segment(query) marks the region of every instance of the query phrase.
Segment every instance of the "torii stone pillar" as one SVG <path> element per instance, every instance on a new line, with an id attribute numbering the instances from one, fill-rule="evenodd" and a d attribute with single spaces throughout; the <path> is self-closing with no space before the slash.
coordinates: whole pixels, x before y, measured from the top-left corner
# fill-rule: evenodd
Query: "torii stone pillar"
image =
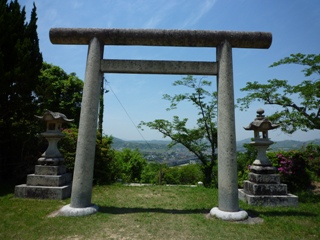
<path id="1" fill-rule="evenodd" d="M 228 41 L 223 41 L 217 48 L 218 74 L 217 82 L 218 90 L 218 188 L 219 190 L 218 195 L 219 207 L 211 209 L 210 214 L 219 218 L 226 220 L 234 221 L 246 219 L 249 216 L 246 212 L 239 209 L 238 198 L 238 180 L 237 171 L 236 148 L 235 114 L 234 105 L 233 69 L 232 58 L 232 47 Z"/>
<path id="2" fill-rule="evenodd" d="M 272 41 L 272 33 L 259 32 L 214 31 L 192 30 L 131 29 L 115 29 L 55 28 L 50 30 L 50 41 L 55 44 L 76 44 L 89 45 L 85 82 L 83 94 L 77 150 L 72 193 L 71 198 L 71 204 L 64 207 L 60 210 L 60 215 L 73 216 L 93 214 L 98 208 L 91 203 L 91 201 L 96 131 L 99 100 L 99 90 L 102 79 L 102 73 L 135 73 L 168 74 L 213 75 L 217 75 L 218 89 L 218 168 L 219 190 L 219 206 L 209 211 L 212 215 L 225 220 L 241 220 L 247 218 L 247 212 L 239 210 L 238 199 L 235 125 L 232 57 L 232 48 L 269 48 Z M 103 45 L 125 45 L 158 46 L 207 47 L 217 47 L 217 62 L 166 61 L 124 60 L 102 60 L 103 50 Z"/>
<path id="3" fill-rule="evenodd" d="M 89 44 L 86 67 L 84 88 L 83 91 L 78 138 L 76 152 L 76 159 L 75 163 L 71 197 L 71 203 L 60 210 L 60 215 L 71 216 L 77 216 L 88 215 L 96 212 L 98 208 L 97 206 L 91 203 L 93 172 L 95 153 L 97 126 L 98 107 L 99 105 L 101 80 L 103 82 L 103 75 L 100 70 L 100 62 L 103 56 L 103 46 L 95 36 Z"/>

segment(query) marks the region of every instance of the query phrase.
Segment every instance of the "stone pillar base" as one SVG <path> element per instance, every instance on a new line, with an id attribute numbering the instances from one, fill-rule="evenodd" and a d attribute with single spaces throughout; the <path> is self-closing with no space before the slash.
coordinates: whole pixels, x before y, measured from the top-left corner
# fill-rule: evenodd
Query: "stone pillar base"
<path id="1" fill-rule="evenodd" d="M 60 209 L 56 216 L 84 216 L 93 214 L 97 212 L 98 210 L 98 206 L 94 205 L 88 206 L 90 207 L 80 208 L 74 208 L 69 205 L 71 204 L 68 204 Z"/>
<path id="2" fill-rule="evenodd" d="M 217 218 L 228 221 L 240 221 L 245 220 L 248 218 L 248 214 L 246 211 L 242 210 L 240 210 L 236 212 L 228 212 L 220 210 L 218 207 L 215 207 L 211 209 L 210 214 L 211 216 L 215 216 Z"/>

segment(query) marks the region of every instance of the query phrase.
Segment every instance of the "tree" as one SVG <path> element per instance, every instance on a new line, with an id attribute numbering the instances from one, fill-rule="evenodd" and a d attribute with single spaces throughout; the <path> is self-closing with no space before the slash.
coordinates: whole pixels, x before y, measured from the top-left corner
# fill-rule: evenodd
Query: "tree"
<path id="1" fill-rule="evenodd" d="M 188 118 L 181 119 L 177 116 L 174 116 L 172 122 L 162 119 L 157 119 L 152 122 L 141 122 L 139 126 L 146 126 L 162 133 L 164 137 L 168 137 L 172 140 L 168 147 L 172 147 L 179 143 L 186 147 L 191 152 L 195 154 L 202 163 L 202 171 L 204 172 L 205 178 L 204 182 L 207 186 L 211 185 L 213 177 L 213 167 L 215 166 L 217 157 L 215 151 L 217 144 L 217 131 L 216 124 L 212 121 L 216 118 L 217 108 L 217 93 L 205 90 L 205 87 L 210 87 L 212 82 L 202 79 L 197 79 L 192 76 L 188 76 L 180 80 L 173 82 L 173 86 L 182 86 L 191 89 L 192 93 L 177 94 L 173 96 L 166 94 L 162 97 L 166 100 L 170 101 L 170 107 L 166 110 L 174 110 L 180 102 L 186 101 L 191 103 L 199 112 L 198 113 L 197 126 L 193 128 L 187 128 L 187 124 Z"/>
<path id="2" fill-rule="evenodd" d="M 60 112 L 64 114 L 69 118 L 75 119 L 74 124 L 79 127 L 80 112 L 81 106 L 83 85 L 83 81 L 78 78 L 75 73 L 67 74 L 64 70 L 57 66 L 44 62 L 42 66 L 41 71 L 39 77 L 39 82 L 35 89 L 36 101 L 38 109 L 38 114 L 42 115 L 46 108 L 47 109 Z"/>
<path id="3" fill-rule="evenodd" d="M 8 5 L 6 0 L 0 0 L 0 101 L 0 158 L 6 163 L 20 160 L 24 154 L 25 145 L 31 134 L 37 131 L 34 127 L 34 114 L 36 111 L 36 107 L 34 103 L 34 92 L 35 88 L 38 83 L 38 77 L 42 63 L 42 55 L 39 49 L 39 42 L 37 34 L 37 17 L 35 4 L 31 12 L 30 22 L 26 22 L 26 13 L 25 8 L 21 8 L 17 0 L 9 2 Z M 3 171 L 6 168 L 2 166 Z M 11 171 L 4 171 L 8 173 Z"/>
<path id="4" fill-rule="evenodd" d="M 311 130 L 315 129 L 320 130 L 320 80 L 318 78 L 314 80 L 303 80 L 299 85 L 290 85 L 287 80 L 280 80 L 276 79 L 268 80 L 268 84 L 262 84 L 256 81 L 246 83 L 246 86 L 240 90 L 249 92 L 247 96 L 243 98 L 239 98 L 237 101 L 240 105 L 241 110 L 248 108 L 253 101 L 259 101 L 265 104 L 277 105 L 282 107 L 282 110 L 276 112 L 269 117 L 270 120 L 279 123 L 282 131 L 288 133 L 292 133 L 299 129 L 303 131 Z M 287 64 L 298 64 L 306 67 L 302 70 L 305 77 L 316 76 L 318 77 L 320 73 L 320 54 L 293 54 L 277 62 L 273 63 L 270 67 L 274 67 Z"/>

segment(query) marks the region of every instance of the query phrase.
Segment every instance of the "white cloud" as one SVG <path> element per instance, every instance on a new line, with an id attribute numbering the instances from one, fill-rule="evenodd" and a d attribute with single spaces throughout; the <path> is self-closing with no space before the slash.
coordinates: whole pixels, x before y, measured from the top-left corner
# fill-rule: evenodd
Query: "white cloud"
<path id="1" fill-rule="evenodd" d="M 189 17 L 187 17 L 182 25 L 182 28 L 189 28 L 197 24 L 212 8 L 215 4 L 216 4 L 217 0 L 204 0 L 206 1 L 201 1 L 201 3 L 195 6 L 199 6 L 196 8 L 191 8 L 194 10 L 190 13 Z"/>

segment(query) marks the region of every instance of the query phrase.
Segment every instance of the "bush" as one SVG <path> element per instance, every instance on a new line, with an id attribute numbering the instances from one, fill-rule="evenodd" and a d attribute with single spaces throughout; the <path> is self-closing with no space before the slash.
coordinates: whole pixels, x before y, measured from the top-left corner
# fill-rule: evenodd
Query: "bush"
<path id="1" fill-rule="evenodd" d="M 102 138 L 98 135 L 96 143 L 95 155 L 94 166 L 94 174 L 93 176 L 95 184 L 100 184 L 111 183 L 115 182 L 119 174 L 119 167 L 116 161 L 114 161 L 114 152 L 111 148 L 112 141 L 112 137 L 104 136 Z M 64 129 L 63 132 L 65 136 L 59 143 L 59 150 L 63 155 L 65 160 L 65 164 L 69 172 L 73 172 L 74 170 L 75 159 L 78 134 L 78 130 L 75 128 L 68 129 Z"/>
<path id="2" fill-rule="evenodd" d="M 238 152 L 237 155 L 237 159 L 238 179 L 238 185 L 239 187 L 243 187 L 243 182 L 246 180 L 248 180 L 248 175 L 250 166 L 254 161 L 256 158 L 257 152 L 254 147 L 250 144 L 244 144 L 244 146 L 246 150 L 246 152 Z"/>
<path id="3" fill-rule="evenodd" d="M 303 153 L 307 167 L 307 169 L 310 173 L 312 180 L 319 181 L 320 181 L 320 145 L 316 145 L 312 143 L 310 143 L 304 148 L 305 150 Z"/>
<path id="4" fill-rule="evenodd" d="M 310 177 L 307 172 L 306 169 L 306 165 L 305 160 L 301 152 L 297 150 L 292 150 L 294 151 L 290 151 L 283 153 L 281 153 L 281 152 L 277 154 L 278 162 L 278 170 L 281 177 L 282 184 L 283 183 L 284 183 L 288 185 L 288 189 L 293 192 L 298 190 L 301 189 L 309 188 L 311 186 L 311 182 Z"/>
<path id="5" fill-rule="evenodd" d="M 143 169 L 141 175 L 141 182 L 144 183 L 158 184 L 159 182 L 159 178 L 161 165 L 159 163 L 155 163 L 151 162 L 152 163 L 147 163 Z"/>
<path id="6" fill-rule="evenodd" d="M 183 166 L 179 168 L 180 172 L 180 183 L 183 184 L 195 184 L 200 181 L 204 181 L 204 175 L 199 165 L 197 164 L 192 164 L 184 166 Z"/>
<path id="7" fill-rule="evenodd" d="M 200 165 L 196 164 L 190 164 L 190 165 L 171 167 L 166 166 L 166 165 L 162 166 L 162 181 L 160 181 L 164 184 L 195 184 L 200 181 L 203 181 L 205 177 L 202 170 L 201 169 Z"/>
<path id="8" fill-rule="evenodd" d="M 93 179 L 95 184 L 107 184 L 114 183 L 120 175 L 120 168 L 119 164 L 115 159 L 115 153 L 111 146 L 112 144 L 112 137 L 104 136 L 101 138 L 98 132 L 98 136 L 96 142 L 95 156 L 94 167 L 94 172 Z"/>
<path id="9" fill-rule="evenodd" d="M 119 177 L 120 178 L 124 181 L 127 182 L 140 182 L 141 180 L 141 176 L 144 168 L 147 164 L 147 163 L 138 149 L 133 150 L 129 149 L 124 149 L 121 151 L 116 151 L 115 154 L 115 160 L 119 166 L 119 170 L 121 173 Z"/>

